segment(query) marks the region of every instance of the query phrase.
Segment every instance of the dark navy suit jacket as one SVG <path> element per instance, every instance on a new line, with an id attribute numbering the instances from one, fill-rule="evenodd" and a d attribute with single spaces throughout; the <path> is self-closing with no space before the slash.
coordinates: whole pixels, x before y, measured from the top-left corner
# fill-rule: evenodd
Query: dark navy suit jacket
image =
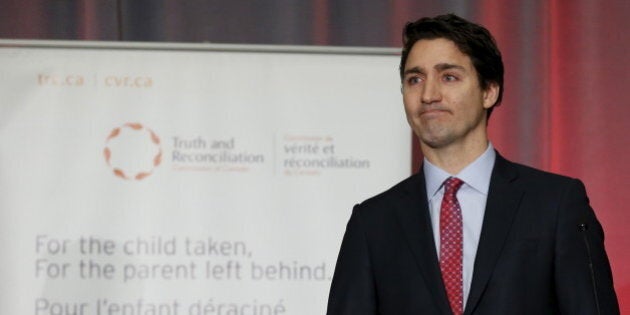
<path id="1" fill-rule="evenodd" d="M 602 228 L 589 204 L 584 185 L 578 180 L 548 173 L 510 162 L 498 154 L 492 174 L 483 225 L 477 252 L 470 291 L 464 314 L 514 315 L 567 314 L 597 314 L 595 296 L 596 292 L 602 314 L 620 314 L 608 259 L 604 247 L 604 236 Z M 383 193 L 355 206 L 344 236 L 331 287 L 327 315 L 396 315 L 451 314 L 440 272 L 429 214 L 424 176 L 421 171 Z M 591 276 L 589 261 L 593 264 L 594 282 Z M 586 223 L 586 232 L 579 228 Z"/>

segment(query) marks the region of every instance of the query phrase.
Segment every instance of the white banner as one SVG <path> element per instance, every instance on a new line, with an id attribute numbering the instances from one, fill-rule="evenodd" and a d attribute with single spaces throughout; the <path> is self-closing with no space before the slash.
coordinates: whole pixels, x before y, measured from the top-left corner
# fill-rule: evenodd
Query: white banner
<path id="1" fill-rule="evenodd" d="M 2 257 L 0 272 L 0 314 L 125 314 L 249 315 L 280 314 L 312 315 L 325 313 L 327 295 L 342 235 L 353 204 L 389 187 L 410 174 L 411 134 L 404 117 L 397 74 L 398 55 L 375 55 L 203 50 L 203 44 L 191 49 L 150 49 L 133 46 L 101 47 L 37 47 L 37 42 L 21 47 L 0 47 L 0 242 Z"/>

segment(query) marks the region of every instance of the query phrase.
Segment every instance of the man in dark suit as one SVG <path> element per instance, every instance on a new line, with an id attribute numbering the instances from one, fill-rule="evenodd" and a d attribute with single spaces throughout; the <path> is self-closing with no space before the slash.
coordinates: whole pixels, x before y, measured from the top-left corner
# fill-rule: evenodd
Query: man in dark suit
<path id="1" fill-rule="evenodd" d="M 490 33 L 483 27 L 453 15 L 444 15 L 408 23 L 404 30 L 404 44 L 400 66 L 403 100 L 408 122 L 419 139 L 424 161 L 419 172 L 385 192 L 355 206 L 342 243 L 329 296 L 328 315 L 513 314 L 619 314 L 618 302 L 614 291 L 611 272 L 604 246 L 603 230 L 591 208 L 583 185 L 579 180 L 552 174 L 507 161 L 494 150 L 487 136 L 487 122 L 493 108 L 500 103 L 503 89 L 503 66 L 500 53 Z"/>

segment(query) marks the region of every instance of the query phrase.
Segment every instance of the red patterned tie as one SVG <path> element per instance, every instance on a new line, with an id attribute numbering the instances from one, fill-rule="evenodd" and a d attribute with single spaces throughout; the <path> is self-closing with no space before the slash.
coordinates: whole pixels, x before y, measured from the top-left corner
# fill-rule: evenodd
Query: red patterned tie
<path id="1" fill-rule="evenodd" d="M 445 192 L 442 200 L 440 214 L 440 266 L 442 277 L 453 314 L 460 315 L 463 313 L 463 233 L 461 208 L 456 196 L 457 192 L 464 182 L 457 178 L 450 177 L 444 182 Z"/>

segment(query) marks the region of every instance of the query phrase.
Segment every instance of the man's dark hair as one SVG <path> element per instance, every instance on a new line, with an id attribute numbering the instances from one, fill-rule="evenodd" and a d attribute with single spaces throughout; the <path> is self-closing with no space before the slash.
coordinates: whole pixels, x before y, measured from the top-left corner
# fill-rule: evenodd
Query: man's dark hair
<path id="1" fill-rule="evenodd" d="M 500 105 L 503 94 L 503 82 L 504 68 L 501 55 L 494 39 L 488 30 L 482 26 L 468 21 L 453 14 L 435 16 L 434 18 L 425 17 L 413 22 L 408 22 L 403 29 L 403 46 L 400 64 L 400 75 L 402 81 L 404 74 L 404 69 L 409 53 L 416 42 L 420 40 L 444 38 L 453 42 L 461 52 L 469 57 L 477 73 L 479 83 L 482 90 L 486 90 L 491 83 L 496 83 L 500 88 L 497 100 L 492 108 L 488 108 L 488 118 L 494 107 Z"/>

